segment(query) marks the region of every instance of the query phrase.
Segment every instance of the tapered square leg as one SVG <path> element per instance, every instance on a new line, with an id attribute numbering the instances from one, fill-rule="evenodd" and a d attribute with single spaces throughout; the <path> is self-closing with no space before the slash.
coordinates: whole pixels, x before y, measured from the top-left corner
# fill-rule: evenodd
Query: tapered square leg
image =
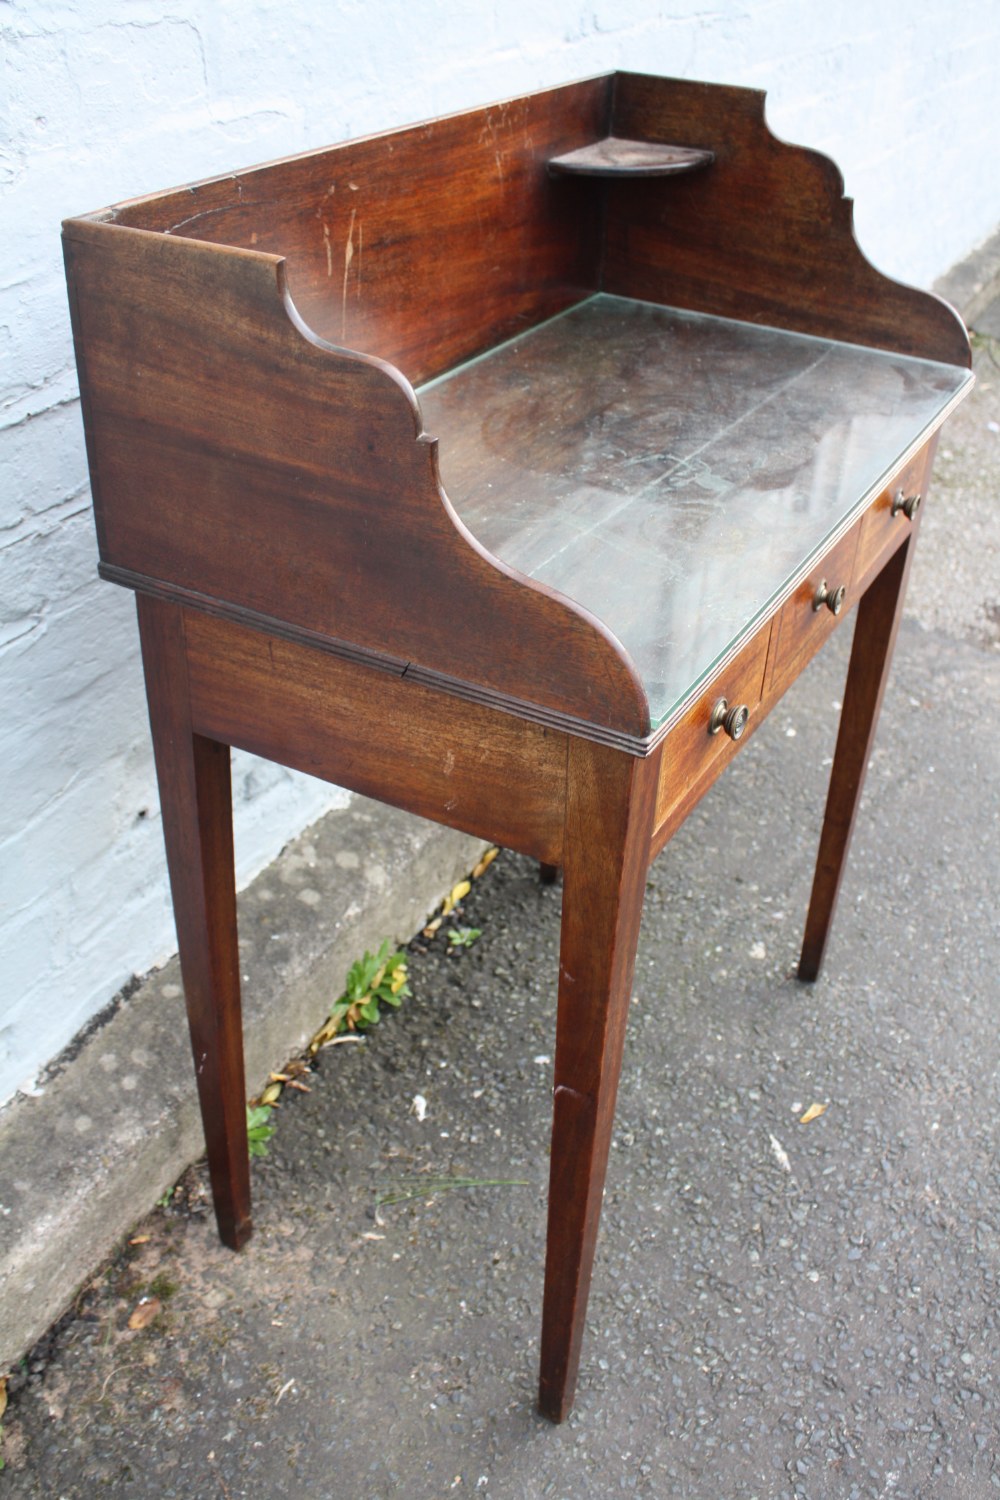
<path id="1" fill-rule="evenodd" d="M 620 1069 L 650 848 L 659 756 L 644 761 L 584 741 L 570 740 L 553 1121 L 539 1403 L 543 1415 L 560 1422 L 571 1408 L 575 1391 Z"/>
<path id="2" fill-rule="evenodd" d="M 860 600 L 820 843 L 798 971 L 799 979 L 810 982 L 817 978 L 828 939 L 875 734 L 901 616 L 905 587 L 915 540 L 912 534 L 871 584 Z"/>
<path id="3" fill-rule="evenodd" d="M 191 724 L 182 608 L 140 595 L 137 600 L 146 684 L 180 960 L 217 1223 L 222 1241 L 236 1250 L 251 1234 L 249 1175 L 232 833 L 230 747 L 194 734 Z"/>

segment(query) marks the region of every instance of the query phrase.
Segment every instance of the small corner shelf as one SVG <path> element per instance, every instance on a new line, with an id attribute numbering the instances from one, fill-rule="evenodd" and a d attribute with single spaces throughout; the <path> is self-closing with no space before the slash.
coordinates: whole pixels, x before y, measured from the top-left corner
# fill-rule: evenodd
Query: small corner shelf
<path id="1" fill-rule="evenodd" d="M 705 168 L 715 160 L 711 150 L 620 138 L 612 135 L 549 160 L 548 167 L 551 174 L 609 177 L 655 177 L 681 174 Z"/>

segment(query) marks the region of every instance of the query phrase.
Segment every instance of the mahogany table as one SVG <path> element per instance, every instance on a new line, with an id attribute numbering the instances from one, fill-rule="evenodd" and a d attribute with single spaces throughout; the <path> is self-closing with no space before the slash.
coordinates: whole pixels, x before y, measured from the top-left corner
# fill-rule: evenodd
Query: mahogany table
<path id="1" fill-rule="evenodd" d="M 647 866 L 855 602 L 856 628 L 799 974 L 810 981 L 820 967 L 880 705 L 938 427 L 971 383 L 966 332 L 944 303 L 881 277 L 857 250 L 838 171 L 825 157 L 774 140 L 755 91 L 618 73 L 162 193 L 67 221 L 63 233 L 103 576 L 135 589 L 188 1016 L 220 1236 L 235 1248 L 251 1233 L 228 761 L 233 744 L 530 855 L 564 873 L 540 1407 L 558 1421 L 573 1402 Z"/>

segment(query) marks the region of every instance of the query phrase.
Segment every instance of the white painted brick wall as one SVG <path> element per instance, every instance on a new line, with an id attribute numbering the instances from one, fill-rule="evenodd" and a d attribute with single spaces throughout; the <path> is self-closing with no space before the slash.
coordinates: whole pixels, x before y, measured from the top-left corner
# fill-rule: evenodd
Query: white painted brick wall
<path id="1" fill-rule="evenodd" d="M 832 154 L 858 202 L 858 235 L 871 260 L 899 278 L 926 285 L 992 231 L 1000 217 L 999 7 L 995 0 L 828 0 L 822 7 L 797 0 L 667 0 L 495 0 L 378 0 L 174 0 L 169 11 L 143 0 L 0 0 L 3 123 L 0 150 L 0 754 L 4 790 L 0 814 L 0 1101 L 32 1075 L 131 975 L 161 961 L 174 946 L 130 595 L 99 583 L 58 239 L 61 217 L 220 171 L 620 66 L 767 88 L 774 131 Z M 296 831 L 343 794 L 240 756 L 236 776 L 238 860 L 244 882 Z"/>

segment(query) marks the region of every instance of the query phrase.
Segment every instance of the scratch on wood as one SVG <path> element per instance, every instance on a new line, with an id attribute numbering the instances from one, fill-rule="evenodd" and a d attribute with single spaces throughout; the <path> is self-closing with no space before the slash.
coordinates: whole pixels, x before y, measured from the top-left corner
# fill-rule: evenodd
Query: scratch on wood
<path id="1" fill-rule="evenodd" d="M 232 212 L 238 208 L 250 209 L 262 206 L 264 200 L 248 200 L 243 198 L 241 189 L 238 203 L 229 202 L 200 211 L 169 225 L 164 232 L 170 234 L 178 234 L 203 220 L 211 219 Z"/>
<path id="2" fill-rule="evenodd" d="M 356 284 L 356 295 L 360 300 L 361 292 L 363 261 L 363 224 L 359 222 L 358 227 L 358 260 Z"/>
<path id="3" fill-rule="evenodd" d="M 356 213 L 356 209 L 352 211 L 345 248 L 344 261 L 344 272 L 342 294 L 342 337 L 346 339 L 346 308 L 349 272 L 354 253 L 354 247 L 353 236 Z"/>
<path id="4" fill-rule="evenodd" d="M 327 264 L 327 272 L 328 278 L 332 278 L 333 272 L 333 253 L 328 224 L 324 220 L 322 226 L 323 237 L 326 254 Z"/>

